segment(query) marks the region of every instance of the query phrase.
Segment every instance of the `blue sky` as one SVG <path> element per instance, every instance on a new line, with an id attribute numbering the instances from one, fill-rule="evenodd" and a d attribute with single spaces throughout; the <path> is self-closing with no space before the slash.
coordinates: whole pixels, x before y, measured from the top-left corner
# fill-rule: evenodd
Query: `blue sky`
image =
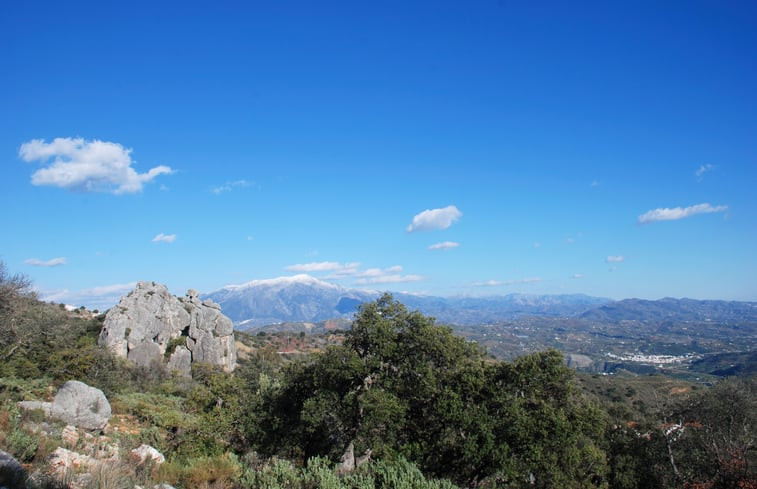
<path id="1" fill-rule="evenodd" d="M 757 5 L 753 2 L 235 2 L 128 2 L 5 2 L 0 8 L 0 151 L 4 171 L 0 186 L 3 215 L 0 257 L 11 271 L 27 274 L 48 300 L 105 307 L 138 280 L 162 281 L 178 294 L 191 287 L 207 292 L 231 284 L 304 272 L 346 286 L 435 294 L 580 293 L 617 298 L 682 297 L 757 300 Z"/>

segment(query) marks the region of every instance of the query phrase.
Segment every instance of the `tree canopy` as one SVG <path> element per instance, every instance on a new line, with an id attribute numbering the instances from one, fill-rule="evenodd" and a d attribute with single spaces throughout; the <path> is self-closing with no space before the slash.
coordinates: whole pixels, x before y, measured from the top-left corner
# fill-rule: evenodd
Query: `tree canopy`
<path id="1" fill-rule="evenodd" d="M 316 456 L 328 456 L 336 460 L 351 443 L 357 453 L 370 453 L 377 458 L 406 457 L 428 473 L 465 483 L 487 482 L 492 485 L 543 487 L 603 487 L 606 460 L 597 442 L 604 432 L 602 412 L 580 397 L 572 383 L 572 371 L 566 367 L 560 353 L 552 351 L 526 356 L 513 363 L 492 362 L 478 346 L 453 335 L 449 328 L 436 325 L 434 319 L 408 310 L 388 294 L 379 299 L 361 306 L 344 344 L 330 348 L 311 361 L 289 364 L 279 388 L 269 391 L 258 407 L 257 420 L 268 429 L 257 433 L 257 447 L 265 453 L 305 459 Z"/>

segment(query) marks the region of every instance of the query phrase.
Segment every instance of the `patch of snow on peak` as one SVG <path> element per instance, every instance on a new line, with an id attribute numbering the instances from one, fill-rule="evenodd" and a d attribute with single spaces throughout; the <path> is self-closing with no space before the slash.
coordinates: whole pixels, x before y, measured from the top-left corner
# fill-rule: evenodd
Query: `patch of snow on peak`
<path id="1" fill-rule="evenodd" d="M 333 289 L 343 289 L 340 286 L 320 280 L 307 274 L 299 274 L 292 276 L 286 276 L 268 279 L 259 279 L 237 285 L 227 285 L 222 289 L 232 291 L 262 286 L 267 287 L 284 287 L 295 284 L 303 284 L 316 286 Z"/>

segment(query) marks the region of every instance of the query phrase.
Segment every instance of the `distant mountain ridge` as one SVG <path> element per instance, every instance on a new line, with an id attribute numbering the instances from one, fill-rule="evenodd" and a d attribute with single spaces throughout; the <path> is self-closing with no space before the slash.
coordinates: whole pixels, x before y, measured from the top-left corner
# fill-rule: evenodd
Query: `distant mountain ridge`
<path id="1" fill-rule="evenodd" d="M 757 322 L 757 302 L 682 299 L 666 298 L 658 300 L 628 299 L 619 301 L 580 294 L 548 295 L 511 294 L 503 296 L 477 297 L 436 297 L 393 292 L 393 296 L 409 308 L 434 317 L 441 323 L 464 326 L 486 324 L 517 319 L 524 316 L 577 318 L 598 322 L 614 323 L 627 320 L 647 322 L 682 321 Z M 382 292 L 350 289 L 302 274 L 293 276 L 253 281 L 238 285 L 230 285 L 203 296 L 221 305 L 223 313 L 231 318 L 237 328 L 245 329 L 280 323 L 320 322 L 332 319 L 350 320 L 360 303 L 376 300 Z"/>
<path id="2" fill-rule="evenodd" d="M 232 319 L 237 327 L 246 328 L 285 322 L 318 322 L 330 319 L 351 319 L 360 303 L 377 299 L 382 292 L 350 289 L 302 274 L 289 277 L 253 281 L 238 285 L 230 285 L 203 296 L 221 305 L 223 313 Z M 477 298 L 473 297 L 443 297 L 425 296 L 394 292 L 394 297 L 411 309 L 436 318 L 439 322 L 459 325 L 478 324 L 516 318 L 523 315 L 572 316 L 607 303 L 611 300 L 578 294 L 572 295 L 539 295 L 511 294 L 506 296 Z"/>
<path id="3" fill-rule="evenodd" d="M 757 322 L 757 302 L 726 301 L 720 300 L 697 300 L 685 298 L 677 299 L 668 297 L 659 300 L 627 299 L 602 305 L 581 314 L 581 318 L 590 320 L 608 322 L 617 322 L 627 320 L 650 322 L 676 321 L 681 322 L 705 322 L 709 321 L 726 322 Z"/>

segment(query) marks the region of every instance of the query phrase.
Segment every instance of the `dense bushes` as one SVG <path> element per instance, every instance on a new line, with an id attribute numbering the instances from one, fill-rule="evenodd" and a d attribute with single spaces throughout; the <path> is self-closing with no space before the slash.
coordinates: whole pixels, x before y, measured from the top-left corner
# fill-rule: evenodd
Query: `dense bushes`
<path id="1" fill-rule="evenodd" d="M 271 391 L 249 415 L 268 428 L 251 433 L 253 444 L 264 453 L 302 460 L 321 455 L 336 460 L 351 442 L 359 454 L 370 449 L 377 458 L 407 457 L 427 473 L 468 484 L 486 481 L 516 486 L 557 487 L 603 487 L 606 473 L 605 455 L 600 447 L 606 420 L 598 408 L 581 398 L 571 381 L 572 374 L 558 352 L 550 351 L 525 357 L 512 364 L 489 361 L 482 351 L 417 312 L 408 312 L 404 307 L 387 296 L 362 307 L 344 344 L 327 350 L 311 362 L 297 362 L 286 367 L 280 388 Z"/>

